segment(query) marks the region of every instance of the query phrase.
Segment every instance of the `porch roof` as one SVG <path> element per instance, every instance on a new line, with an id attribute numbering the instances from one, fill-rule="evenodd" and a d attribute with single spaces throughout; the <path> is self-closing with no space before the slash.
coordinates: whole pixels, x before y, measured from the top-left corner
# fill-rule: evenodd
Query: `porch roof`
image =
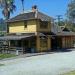
<path id="1" fill-rule="evenodd" d="M 33 12 L 32 11 L 28 12 L 22 13 L 8 20 L 7 21 L 7 22 L 11 22 L 22 21 L 26 20 L 39 19 L 43 21 L 48 21 L 52 19 L 53 19 L 53 18 L 43 13 L 38 11 L 37 14 L 37 18 L 36 16 L 36 12 Z"/>
<path id="2" fill-rule="evenodd" d="M 34 36 L 35 35 L 10 35 L 6 36 L 2 36 L 1 35 L 0 40 L 19 40 L 27 38 Z"/>

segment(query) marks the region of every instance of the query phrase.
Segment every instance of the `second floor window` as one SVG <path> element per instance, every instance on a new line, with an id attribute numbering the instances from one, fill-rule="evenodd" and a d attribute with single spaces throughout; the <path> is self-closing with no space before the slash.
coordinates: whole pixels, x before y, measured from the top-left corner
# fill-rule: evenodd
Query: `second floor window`
<path id="1" fill-rule="evenodd" d="M 46 21 L 41 21 L 40 24 L 40 28 L 43 29 L 47 29 L 48 27 L 48 22 Z"/>
<path id="2" fill-rule="evenodd" d="M 27 28 L 27 21 L 24 21 L 24 28 Z"/>

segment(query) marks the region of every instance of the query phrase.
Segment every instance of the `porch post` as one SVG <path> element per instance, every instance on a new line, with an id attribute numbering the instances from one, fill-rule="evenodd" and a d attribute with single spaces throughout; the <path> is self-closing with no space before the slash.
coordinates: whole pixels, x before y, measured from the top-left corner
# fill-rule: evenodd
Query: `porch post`
<path id="1" fill-rule="evenodd" d="M 74 39 L 74 36 L 71 36 L 71 48 L 75 47 L 74 46 L 74 41 L 73 43 Z"/>
<path id="2" fill-rule="evenodd" d="M 37 34 L 36 39 L 36 44 L 37 52 L 40 52 L 40 38 Z"/>
<path id="3" fill-rule="evenodd" d="M 65 44 L 66 40 L 65 42 L 65 37 L 62 37 L 62 48 L 65 48 Z"/>
<path id="4" fill-rule="evenodd" d="M 9 40 L 8 43 L 8 48 L 7 53 L 10 53 L 10 46 L 11 44 Z"/>
<path id="5" fill-rule="evenodd" d="M 29 49 L 31 47 L 31 43 L 29 38 L 28 43 Z"/>
<path id="6" fill-rule="evenodd" d="M 15 42 L 16 47 L 18 44 L 17 39 Z"/>
<path id="7" fill-rule="evenodd" d="M 47 39 L 48 45 L 48 51 L 50 51 L 51 47 L 51 38 L 48 34 L 48 41 Z"/>
<path id="8" fill-rule="evenodd" d="M 71 42 L 70 47 L 72 47 L 72 37 L 71 35 L 70 40 Z"/>
<path id="9" fill-rule="evenodd" d="M 25 40 L 21 40 L 21 46 L 23 49 L 23 55 L 24 53 L 24 48 L 25 50 L 23 42 Z"/>

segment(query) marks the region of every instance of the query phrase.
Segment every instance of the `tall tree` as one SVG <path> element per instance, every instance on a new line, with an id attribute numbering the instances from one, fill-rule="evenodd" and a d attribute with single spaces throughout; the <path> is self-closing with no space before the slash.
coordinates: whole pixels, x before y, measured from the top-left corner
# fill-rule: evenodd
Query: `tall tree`
<path id="1" fill-rule="evenodd" d="M 66 21 L 68 29 L 69 28 L 71 28 L 69 29 L 75 32 L 75 0 L 70 0 L 70 2 L 68 4 L 67 17 L 67 21 Z"/>
<path id="2" fill-rule="evenodd" d="M 0 0 L 0 7 L 2 10 L 2 12 L 5 18 L 8 19 L 10 18 L 10 13 L 14 13 L 12 12 L 14 11 L 16 7 L 14 3 L 14 0 Z"/>
<path id="3" fill-rule="evenodd" d="M 68 5 L 68 9 L 67 13 L 68 19 L 72 22 L 74 22 L 75 20 L 75 0 L 71 0 Z"/>

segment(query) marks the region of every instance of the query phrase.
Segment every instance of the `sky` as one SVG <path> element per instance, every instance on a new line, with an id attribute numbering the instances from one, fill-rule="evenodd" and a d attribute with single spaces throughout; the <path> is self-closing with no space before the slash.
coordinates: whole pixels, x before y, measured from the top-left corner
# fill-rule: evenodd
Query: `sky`
<path id="1" fill-rule="evenodd" d="M 47 14 L 48 15 L 52 17 L 56 17 L 58 15 L 62 15 L 62 17 L 64 17 L 67 9 L 67 5 L 69 1 L 70 0 L 25 0 L 24 3 L 24 5 L 25 11 L 30 10 L 32 9 L 30 8 L 34 5 L 37 5 L 39 11 L 40 11 Z M 11 13 L 11 17 L 13 17 L 21 13 L 22 11 L 22 7 L 21 0 L 15 0 L 16 10 L 12 15 Z M 0 10 L 0 18 L 4 18 L 2 14 L 1 9 Z"/>

